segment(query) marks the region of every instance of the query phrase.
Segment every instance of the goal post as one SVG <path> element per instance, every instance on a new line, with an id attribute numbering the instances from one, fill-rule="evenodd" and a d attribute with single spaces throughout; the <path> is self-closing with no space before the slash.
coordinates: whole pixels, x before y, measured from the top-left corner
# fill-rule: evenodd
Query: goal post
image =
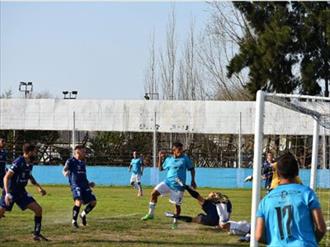
<path id="1" fill-rule="evenodd" d="M 311 96 L 303 95 L 280 94 L 268 93 L 258 90 L 256 97 L 255 122 L 254 146 L 253 169 L 252 199 L 251 212 L 251 231 L 250 246 L 255 247 L 259 245 L 255 239 L 256 221 L 257 220 L 256 215 L 260 199 L 261 185 L 261 171 L 262 163 L 263 145 L 265 121 L 265 113 L 266 103 L 270 102 L 284 108 L 310 116 L 313 121 L 313 129 L 312 133 L 313 137 L 312 148 L 312 154 L 310 176 L 310 187 L 314 190 L 316 189 L 317 181 L 317 171 L 318 161 L 319 143 L 320 125 L 325 129 L 330 129 L 330 98 L 328 97 Z"/>

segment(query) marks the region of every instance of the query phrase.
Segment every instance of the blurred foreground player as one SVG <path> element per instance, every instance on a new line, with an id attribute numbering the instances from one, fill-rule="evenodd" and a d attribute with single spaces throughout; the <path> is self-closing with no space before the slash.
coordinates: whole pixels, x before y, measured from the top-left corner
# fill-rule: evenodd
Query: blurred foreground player
<path id="1" fill-rule="evenodd" d="M 29 180 L 34 185 L 37 187 L 39 193 L 43 196 L 47 193 L 37 182 L 32 175 L 33 162 L 37 159 L 37 150 L 35 146 L 27 143 L 23 145 L 23 155 L 14 160 L 13 163 L 6 173 L 4 180 L 4 187 L 1 200 L 0 209 L 0 218 L 4 216 L 5 211 L 11 211 L 14 204 L 16 203 L 22 210 L 29 209 L 33 211 L 35 215 L 34 220 L 35 224 L 33 233 L 34 235 L 33 239 L 37 241 L 42 240 L 48 240 L 40 234 L 41 230 L 42 214 L 42 208 L 35 200 L 32 196 L 28 194 L 25 188 Z"/>

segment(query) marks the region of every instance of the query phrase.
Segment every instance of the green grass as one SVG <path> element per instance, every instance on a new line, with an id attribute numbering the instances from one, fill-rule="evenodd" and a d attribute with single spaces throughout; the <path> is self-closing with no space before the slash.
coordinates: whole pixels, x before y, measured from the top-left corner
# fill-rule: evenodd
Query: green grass
<path id="1" fill-rule="evenodd" d="M 98 204 L 88 217 L 88 226 L 77 229 L 71 229 L 71 211 L 73 203 L 69 186 L 44 186 L 49 195 L 42 197 L 36 194 L 32 186 L 28 188 L 43 208 L 43 234 L 49 238 L 51 242 L 42 242 L 37 245 L 68 246 L 74 244 L 78 246 L 172 246 L 248 246 L 238 242 L 238 237 L 229 235 L 209 227 L 194 224 L 180 223 L 177 230 L 171 230 L 171 220 L 163 215 L 165 211 L 171 211 L 172 207 L 167 198 L 160 198 L 156 210 L 155 219 L 144 223 L 140 219 L 147 211 L 149 196 L 152 188 L 146 188 L 144 197 L 140 198 L 136 197 L 136 191 L 128 187 L 96 187 L 94 191 L 98 200 Z M 0 219 L 0 246 L 36 246 L 36 243 L 32 241 L 33 213 L 28 211 L 23 212 L 15 206 L 12 212 L 6 214 L 6 218 Z M 232 220 L 249 220 L 251 200 L 251 190 L 226 190 L 222 189 L 221 191 L 231 197 L 233 205 Z M 186 193 L 182 210 L 182 215 L 196 215 L 202 211 L 197 203 Z M 198 190 L 205 196 L 214 189 L 203 188 Z M 330 196 L 324 196 L 325 201 Z"/>

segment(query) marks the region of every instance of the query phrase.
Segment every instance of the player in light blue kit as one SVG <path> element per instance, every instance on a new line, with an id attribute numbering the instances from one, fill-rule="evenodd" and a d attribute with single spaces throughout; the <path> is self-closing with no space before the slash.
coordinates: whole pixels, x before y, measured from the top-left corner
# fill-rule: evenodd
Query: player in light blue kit
<path id="1" fill-rule="evenodd" d="M 137 157 L 137 151 L 134 151 L 133 154 L 133 158 L 131 161 L 129 168 L 129 172 L 133 172 L 132 173 L 130 180 L 130 183 L 132 187 L 137 189 L 138 191 L 138 196 L 142 196 L 143 194 L 143 192 L 141 184 L 141 178 L 143 174 L 143 172 L 144 166 L 142 157 Z"/>
<path id="2" fill-rule="evenodd" d="M 149 210 L 148 214 L 143 217 L 142 220 L 148 220 L 154 218 L 154 211 L 156 206 L 157 200 L 160 195 L 170 194 L 170 202 L 175 205 L 176 212 L 174 213 L 179 216 L 181 212 L 181 205 L 183 197 L 184 191 L 184 187 L 180 185 L 177 181 L 178 179 L 182 181 L 182 183 L 186 184 L 186 172 L 188 169 L 191 173 L 191 186 L 196 189 L 195 176 L 195 170 L 190 159 L 187 155 L 183 154 L 183 145 L 179 142 L 173 143 L 172 152 L 174 154 L 165 158 L 165 153 L 160 151 L 159 155 L 158 166 L 161 171 L 166 170 L 167 172 L 166 179 L 155 187 L 151 194 L 151 197 L 149 205 Z"/>
<path id="3" fill-rule="evenodd" d="M 280 185 L 266 195 L 260 203 L 257 214 L 256 240 L 266 243 L 269 246 L 284 246 L 309 247 L 318 246 L 318 243 L 322 238 L 326 232 L 326 225 L 321 210 L 319 201 L 313 190 L 306 186 L 295 183 L 294 179 L 298 174 L 299 170 L 297 161 L 292 154 L 288 153 L 280 157 L 277 162 L 277 172 L 280 179 Z"/>

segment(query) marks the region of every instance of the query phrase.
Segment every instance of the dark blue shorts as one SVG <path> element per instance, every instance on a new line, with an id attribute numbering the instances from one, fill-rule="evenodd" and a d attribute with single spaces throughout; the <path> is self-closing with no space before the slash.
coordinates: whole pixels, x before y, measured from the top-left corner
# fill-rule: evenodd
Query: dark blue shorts
<path id="1" fill-rule="evenodd" d="M 18 205 L 21 210 L 25 210 L 30 203 L 35 202 L 35 199 L 25 191 L 18 193 L 14 193 L 12 194 L 13 198 L 12 202 L 7 206 L 5 202 L 5 195 L 6 195 L 5 191 L 3 191 L 1 199 L 0 206 L 1 207 L 6 209 L 6 211 L 11 211 L 15 203 Z"/>
<path id="2" fill-rule="evenodd" d="M 91 189 L 89 188 L 73 187 L 75 188 L 72 188 L 73 199 L 76 200 L 80 200 L 84 203 L 82 204 L 87 204 L 93 201 L 96 201 L 96 198 Z"/>

